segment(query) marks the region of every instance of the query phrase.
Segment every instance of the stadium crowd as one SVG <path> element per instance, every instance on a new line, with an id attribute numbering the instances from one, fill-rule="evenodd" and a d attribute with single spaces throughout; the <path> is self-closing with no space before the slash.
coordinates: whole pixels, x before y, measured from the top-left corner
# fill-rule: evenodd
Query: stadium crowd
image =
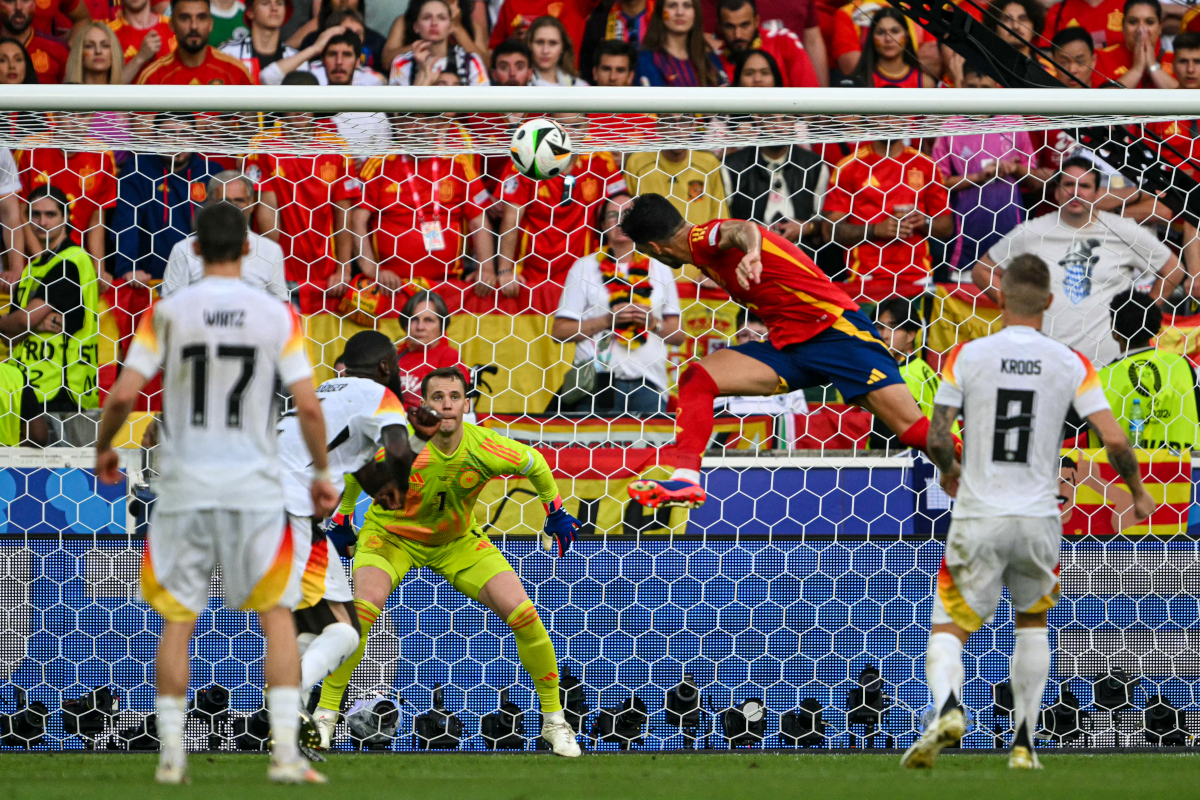
<path id="1" fill-rule="evenodd" d="M 1032 252 L 1050 264 L 1056 284 L 1049 334 L 1087 354 L 1100 368 L 1139 349 L 1141 331 L 1114 334 L 1115 298 L 1173 314 L 1199 290 L 1200 246 L 1194 226 L 1062 131 L 990 132 L 926 139 L 730 148 L 580 153 L 569 173 L 538 183 L 518 174 L 507 158 L 469 154 L 470 124 L 445 114 L 430 131 L 459 155 L 419 157 L 273 154 L 271 142 L 386 152 L 403 120 L 379 114 L 298 115 L 263 121 L 252 156 L 56 149 L 31 138 L 25 150 L 0 150 L 0 218 L 4 235 L 3 279 L 13 299 L 0 324 L 12 357 L 0 369 L 12 417 L 32 424 L 2 426 L 4 445 L 22 440 L 88 444 L 90 416 L 143 312 L 157 299 L 200 277 L 191 222 L 204 203 L 225 199 L 243 209 L 254 228 L 244 276 L 298 305 L 321 380 L 330 376 L 348 336 L 377 327 L 399 344 L 411 388 L 427 371 L 460 361 L 444 334 L 452 315 L 468 309 L 535 309 L 552 318 L 545 332 L 558 343 L 574 343 L 574 361 L 546 410 L 611 415 L 658 412 L 669 408 L 669 351 L 696 334 L 681 325 L 681 298 L 721 292 L 692 271 L 680 276 L 636 251 L 617 226 L 622 208 L 641 192 L 666 195 L 693 225 L 724 217 L 755 220 L 797 243 L 865 305 L 879 305 L 879 331 L 904 366 L 914 365 L 914 393 L 937 374 L 921 356 L 920 323 L 933 283 L 956 284 L 991 297 L 1007 259 Z M 387 0 L 248 0 L 0 0 L 0 84 L 555 86 L 603 86 L 995 88 L 995 83 L 881 0 Z M 1147 0 L 961 1 L 962 7 L 1024 53 L 1032 41 L 1052 58 L 1036 57 L 1068 86 L 1086 90 L 1200 88 L 1200 8 Z M 572 134 L 652 139 L 663 129 L 791 124 L 773 119 L 559 115 Z M 146 123 L 115 112 L 63 117 L 81 143 L 132 141 L 131 126 L 151 124 L 164 140 L 188 142 L 201 119 L 163 114 Z M 1161 157 L 1193 177 L 1200 176 L 1200 127 L 1193 121 L 1156 125 L 1152 131 L 1173 147 Z M 757 338 L 753 315 L 741 314 L 728 340 Z M 806 408 L 799 396 L 771 406 L 780 414 Z M 101 317 L 115 332 L 112 348 L 101 345 Z"/>

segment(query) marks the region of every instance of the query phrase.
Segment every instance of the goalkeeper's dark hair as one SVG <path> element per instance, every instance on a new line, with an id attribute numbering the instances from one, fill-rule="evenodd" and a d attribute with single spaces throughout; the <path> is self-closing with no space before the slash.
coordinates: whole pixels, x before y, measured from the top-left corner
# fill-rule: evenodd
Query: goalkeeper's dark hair
<path id="1" fill-rule="evenodd" d="M 1163 320 L 1163 312 L 1148 292 L 1132 289 L 1114 296 L 1110 304 L 1113 331 L 1128 342 L 1129 347 L 1145 347 L 1159 333 Z"/>
<path id="2" fill-rule="evenodd" d="M 457 380 L 462 384 L 464 396 L 468 393 L 469 387 L 466 378 L 458 367 L 451 366 L 436 369 L 427 374 L 422 380 L 421 387 L 421 397 L 427 399 L 429 386 L 433 380 L 440 379 L 453 379 Z"/>
<path id="3" fill-rule="evenodd" d="M 906 331 L 912 333 L 918 333 L 922 327 L 920 321 L 915 317 L 913 303 L 908 299 L 901 297 L 890 297 L 880 302 L 875 308 L 875 320 L 878 324 L 886 313 L 895 321 L 889 327 Z"/>
<path id="4" fill-rule="evenodd" d="M 223 201 L 203 207 L 196 215 L 194 223 L 200 256 L 206 264 L 235 262 L 242 259 L 247 238 L 247 223 L 244 213 L 231 203 Z"/>
<path id="5" fill-rule="evenodd" d="M 43 184 L 34 188 L 29 194 L 26 201 L 31 205 L 35 202 L 42 199 L 48 198 L 55 202 L 64 218 L 70 223 L 69 205 L 70 201 L 66 194 L 58 187 L 47 184 Z"/>
<path id="6" fill-rule="evenodd" d="M 686 223 L 683 217 L 669 199 L 659 194 L 650 193 L 637 196 L 622 218 L 620 227 L 638 247 L 651 242 L 664 242 L 671 238 Z"/>
<path id="7" fill-rule="evenodd" d="M 358 332 L 348 340 L 340 360 L 347 370 L 373 370 L 382 361 L 391 361 L 397 357 L 396 347 L 386 335 L 378 331 L 367 330 Z"/>
<path id="8" fill-rule="evenodd" d="M 1052 52 L 1056 51 L 1073 42 L 1078 42 L 1086 45 L 1089 51 L 1094 53 L 1095 49 L 1095 44 L 1090 32 L 1079 26 L 1072 26 L 1061 30 L 1056 33 L 1051 40 Z"/>
<path id="9" fill-rule="evenodd" d="M 1012 259 L 1006 268 L 1001 280 L 1001 291 L 1004 297 L 1005 306 L 1016 314 L 1026 317 L 1033 317 L 1044 312 L 1051 294 L 1051 283 L 1050 270 L 1043 259 L 1033 254 L 1025 254 Z"/>

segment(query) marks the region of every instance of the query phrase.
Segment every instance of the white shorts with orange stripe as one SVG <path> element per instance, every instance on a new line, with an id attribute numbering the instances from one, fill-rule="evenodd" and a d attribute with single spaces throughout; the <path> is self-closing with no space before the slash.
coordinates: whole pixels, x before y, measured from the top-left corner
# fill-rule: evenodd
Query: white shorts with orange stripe
<path id="1" fill-rule="evenodd" d="M 293 568 L 294 546 L 293 532 L 282 509 L 275 510 L 200 509 L 174 513 L 156 513 L 152 521 L 145 547 L 141 571 L 141 589 L 143 598 L 168 621 L 188 621 L 206 608 L 215 567 L 220 565 L 223 593 L 227 606 L 238 609 L 263 611 L 278 605 L 291 607 L 299 596 L 300 578 Z"/>
<path id="2" fill-rule="evenodd" d="M 288 514 L 296 545 L 294 549 L 293 568 L 301 576 L 298 600 L 292 610 L 300 610 L 311 607 L 323 599 L 332 602 L 353 602 L 353 596 L 350 584 L 340 558 L 331 542 L 313 523 L 310 517 L 304 517 Z"/>
<path id="3" fill-rule="evenodd" d="M 939 573 L 931 620 L 933 624 L 955 623 L 964 630 L 973 632 L 992 619 L 1004 586 L 1008 587 L 1013 608 L 1017 612 L 1033 614 L 1048 610 L 1057 603 L 1059 595 L 1059 560 L 1062 524 L 1058 517 L 998 517 L 988 518 L 954 519 L 951 524 L 944 557 Z"/>

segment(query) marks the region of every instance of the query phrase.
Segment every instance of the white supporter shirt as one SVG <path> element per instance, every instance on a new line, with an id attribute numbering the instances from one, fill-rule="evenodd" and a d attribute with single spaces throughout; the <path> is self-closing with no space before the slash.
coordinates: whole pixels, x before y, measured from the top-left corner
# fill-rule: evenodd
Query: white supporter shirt
<path id="1" fill-rule="evenodd" d="M 284 269 L 284 255 L 281 247 L 273 241 L 252 232 L 248 232 L 250 251 L 242 260 L 242 280 L 250 285 L 264 290 L 279 300 L 288 301 L 288 293 Z M 195 252 L 194 245 L 196 238 L 193 233 L 174 245 L 170 254 L 162 283 L 159 288 L 160 296 L 165 298 L 190 285 L 198 283 L 204 279 L 203 261 Z"/>
<path id="2" fill-rule="evenodd" d="M 404 428 L 407 435 L 407 420 L 401 402 L 390 389 L 371 380 L 354 377 L 342 377 L 326 381 L 316 390 L 325 420 L 331 482 L 340 494 L 345 487 L 344 475 L 356 472 L 371 461 L 382 443 L 382 432 L 385 427 L 395 425 Z M 286 511 L 290 514 L 303 517 L 313 515 L 310 491 L 312 480 L 311 459 L 296 417 L 288 416 L 279 424 L 279 452 L 283 467 L 283 479 Z"/>
<path id="3" fill-rule="evenodd" d="M 666 342 L 656 334 L 650 332 L 640 347 L 630 349 L 614 336 L 599 358 L 599 367 L 612 373 L 615 378 L 627 380 L 645 380 L 661 391 L 668 390 Z M 568 274 L 556 317 L 573 320 L 591 319 L 611 314 L 609 295 L 602 276 L 597 254 L 577 259 Z M 660 320 L 667 316 L 680 316 L 680 302 L 672 271 L 658 261 L 650 259 L 648 273 L 652 288 L 650 300 L 652 314 Z M 577 342 L 574 363 L 583 364 L 597 358 L 596 338 Z M 621 275 L 627 274 L 628 262 L 618 265 Z M 602 332 L 597 339 L 610 333 Z"/>
<path id="4" fill-rule="evenodd" d="M 381 86 L 387 83 L 384 76 L 374 70 L 360 65 L 355 70 L 352 76 L 352 86 Z M 275 62 L 260 72 L 259 81 L 262 85 L 280 85 L 286 75 L 279 66 L 279 62 Z M 322 62 L 318 60 L 299 65 L 295 71 L 309 72 L 315 76 L 321 86 L 329 85 L 327 73 Z"/>
<path id="5" fill-rule="evenodd" d="M 10 148 L 0 148 L 0 198 L 13 194 L 19 194 L 22 190 L 18 168 Z"/>
<path id="6" fill-rule="evenodd" d="M 162 369 L 163 410 L 158 460 L 157 507 L 160 512 L 178 512 L 199 509 L 278 510 L 283 514 L 284 498 L 278 452 L 276 377 L 287 387 L 313 376 L 306 353 L 302 321 L 290 306 L 236 278 L 209 277 L 155 304 L 141 322 L 124 364 L 149 379 Z"/>
<path id="7" fill-rule="evenodd" d="M 390 85 L 411 86 L 416 69 L 413 51 L 398 55 L 393 61 L 388 82 Z M 476 86 L 490 86 L 487 69 L 482 59 L 477 55 L 458 48 L 459 55 L 465 62 L 466 76 L 467 80 L 465 85 Z M 448 69 L 455 70 L 455 63 L 448 61 L 448 57 L 441 57 L 433 62 L 431 68 L 435 76 Z M 450 54 L 454 55 L 456 46 L 450 46 Z"/>
<path id="8" fill-rule="evenodd" d="M 948 356 L 934 404 L 962 409 L 964 418 L 962 472 L 953 518 L 960 519 L 1016 516 L 1057 518 L 1062 430 L 1070 406 L 1083 418 L 1110 407 L 1096 372 L 1087 357 L 1027 326 L 1013 326 L 998 333 L 957 346 Z"/>
<path id="9" fill-rule="evenodd" d="M 1053 303 L 1044 318 L 1043 332 L 1054 339 L 1082 352 L 1097 366 L 1107 365 L 1121 354 L 1113 338 L 1109 305 L 1114 296 L 1135 287 L 1150 284 L 1160 275 L 1172 254 L 1151 230 L 1116 214 L 1101 211 L 1095 213 L 1095 220 L 1082 228 L 1072 228 L 1052 213 L 1021 223 L 993 246 L 986 255 L 1003 269 L 1009 260 L 1023 254 L 1040 256 L 1050 269 Z M 1068 280 L 1068 269 L 1077 270 L 1083 268 L 1088 278 L 1082 282 Z"/>

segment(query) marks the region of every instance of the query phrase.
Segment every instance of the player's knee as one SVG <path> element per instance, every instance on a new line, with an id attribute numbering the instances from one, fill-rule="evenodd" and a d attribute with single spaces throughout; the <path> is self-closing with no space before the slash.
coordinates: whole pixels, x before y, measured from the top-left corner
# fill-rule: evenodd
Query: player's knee
<path id="1" fill-rule="evenodd" d="M 545 630 L 539 615 L 532 602 L 527 600 L 515 609 L 506 621 L 518 638 L 530 638 L 535 637 Z"/>
<path id="2" fill-rule="evenodd" d="M 685 370 L 679 384 L 679 391 L 699 392 L 711 395 L 715 398 L 718 394 L 718 386 L 710 374 L 702 365 L 694 364 Z"/>
<path id="3" fill-rule="evenodd" d="M 1015 627 L 1020 628 L 1046 628 L 1048 624 L 1047 612 L 1041 611 L 1042 612 L 1032 613 L 1017 612 L 1014 616 Z"/>
<path id="4" fill-rule="evenodd" d="M 337 645 L 336 650 L 348 655 L 356 650 L 359 644 L 361 636 L 360 630 L 348 623 L 336 622 L 327 626 L 322 635 L 329 638 Z"/>

